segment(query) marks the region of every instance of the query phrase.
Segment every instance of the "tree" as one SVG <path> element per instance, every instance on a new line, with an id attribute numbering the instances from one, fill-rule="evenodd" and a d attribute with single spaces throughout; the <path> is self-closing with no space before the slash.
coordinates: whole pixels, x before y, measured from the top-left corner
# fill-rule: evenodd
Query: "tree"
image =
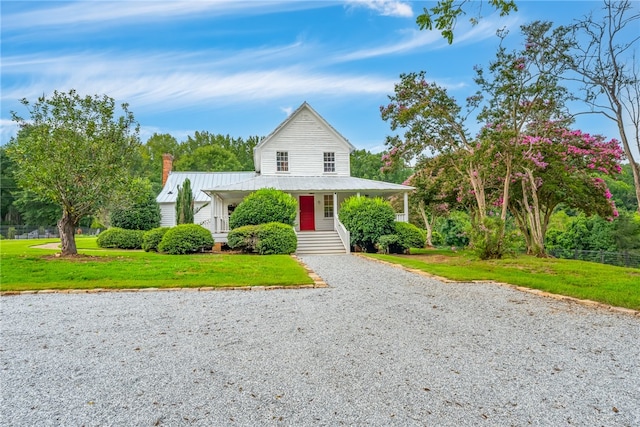
<path id="1" fill-rule="evenodd" d="M 155 197 L 151 182 L 147 179 L 135 178 L 132 183 L 128 199 L 125 203 L 111 211 L 110 216 L 111 226 L 131 230 L 148 230 L 159 227 L 161 219 L 160 209 Z"/>
<path id="2" fill-rule="evenodd" d="M 421 30 L 433 30 L 434 26 L 450 44 L 453 42 L 454 35 L 453 33 L 459 16 L 465 15 L 464 6 L 468 3 L 472 3 L 468 0 L 439 0 L 436 5 L 428 9 L 423 7 L 423 13 L 417 17 L 416 22 Z M 514 0 L 488 0 L 488 3 L 503 16 L 507 15 L 518 10 Z M 475 26 L 481 17 L 482 0 L 477 7 L 477 15 L 470 18 L 470 23 Z"/>
<path id="3" fill-rule="evenodd" d="M 138 134 L 139 128 L 126 103 L 121 106 L 123 115 L 117 118 L 114 100 L 107 96 L 80 96 L 74 89 L 67 92 L 54 91 L 51 97 L 42 96 L 33 104 L 26 99 L 20 101 L 29 111 L 29 119 L 24 118 L 12 111 L 12 118 L 21 126 L 18 135 L 9 142 L 8 153 L 16 164 L 15 178 L 19 185 L 42 198 L 56 203 L 62 208 L 62 216 L 58 222 L 63 255 L 76 255 L 75 230 L 82 218 L 93 213 L 105 205 L 121 190 L 126 187 L 130 161 L 139 146 Z"/>
<path id="4" fill-rule="evenodd" d="M 13 216 L 11 212 L 15 212 L 13 205 L 16 197 L 15 194 L 18 190 L 13 176 L 14 163 L 8 156 L 4 147 L 0 147 L 0 221 L 7 221 L 9 217 Z"/>
<path id="5" fill-rule="evenodd" d="M 405 183 L 416 188 L 409 196 L 410 212 L 415 211 L 424 225 L 427 232 L 426 241 L 427 246 L 433 246 L 433 233 L 436 220 L 441 217 L 445 216 L 456 203 L 456 188 L 459 184 L 460 178 L 454 174 L 448 173 L 451 169 L 445 166 L 449 163 L 445 156 L 441 156 L 425 159 L 416 167 L 416 171 Z"/>
<path id="6" fill-rule="evenodd" d="M 628 0 L 618 1 L 604 0 L 605 15 L 600 21 L 589 15 L 568 28 L 574 33 L 568 53 L 561 56 L 577 75 L 583 89 L 585 101 L 590 105 L 592 113 L 601 114 L 616 123 L 625 154 L 632 167 L 638 212 L 640 213 L 640 164 L 635 160 L 631 149 L 632 137 L 640 150 L 640 78 L 637 67 L 635 53 L 632 49 L 637 48 L 640 37 L 638 30 L 640 13 L 634 12 L 632 3 Z M 632 129 L 632 136 L 627 133 L 628 127 Z M 630 37 L 625 42 L 625 32 Z"/>
<path id="7" fill-rule="evenodd" d="M 523 133 L 530 124 L 543 121 L 567 122 L 564 104 L 568 96 L 566 89 L 559 85 L 557 75 L 563 70 L 561 62 L 548 60 L 557 47 L 562 45 L 566 30 L 558 29 L 551 31 L 551 23 L 535 22 L 520 28 L 527 41 L 523 49 L 508 52 L 502 45 L 487 70 L 476 68 L 477 75 L 475 80 L 479 87 L 478 93 L 468 97 L 465 109 L 441 87 L 425 81 L 425 73 L 402 75 L 401 82 L 395 86 L 395 95 L 389 97 L 391 102 L 381 109 L 383 119 L 391 121 L 391 130 L 404 129 L 404 139 L 397 136 L 387 138 L 387 144 L 392 147 L 389 153 L 392 158 L 402 159 L 408 156 L 445 155 L 449 162 L 448 166 L 467 182 L 460 186 L 459 198 L 461 202 L 470 194 L 476 203 L 472 217 L 477 228 L 485 233 L 482 241 L 504 248 L 504 238 L 517 150 Z M 466 126 L 472 111 L 481 108 L 476 121 L 486 124 L 475 138 L 470 136 Z M 500 249 L 481 252 L 501 257 Z M 497 211 L 498 220 L 486 219 Z M 507 35 L 499 34 L 502 39 Z"/>
<path id="8" fill-rule="evenodd" d="M 376 180 L 395 183 L 402 183 L 413 173 L 413 169 L 397 162 L 393 164 L 387 162 L 389 156 L 387 152 L 375 154 L 363 149 L 352 151 L 350 158 L 350 162 L 351 176 L 360 178 Z"/>
<path id="9" fill-rule="evenodd" d="M 218 145 L 207 145 L 198 147 L 191 153 L 182 155 L 179 160 L 175 162 L 175 169 L 182 171 L 204 171 L 208 172 L 217 171 L 238 171 L 242 170 L 242 166 L 234 154 L 230 151 Z"/>
<path id="10" fill-rule="evenodd" d="M 194 221 L 194 200 L 190 181 L 187 177 L 183 183 L 182 187 L 178 185 L 178 189 L 176 201 L 176 225 L 183 224 L 192 224 Z"/>
<path id="11" fill-rule="evenodd" d="M 599 176 L 619 174 L 622 152 L 616 140 L 606 141 L 602 136 L 592 136 L 580 131 L 558 127 L 553 123 L 544 123 L 531 130 L 537 135 L 524 135 L 516 146 L 517 167 L 513 175 L 514 181 L 509 207 L 525 239 L 528 253 L 538 256 L 545 256 L 545 237 L 551 215 L 558 205 L 579 209 L 588 215 L 597 214 L 612 221 L 618 214 L 605 181 Z"/>

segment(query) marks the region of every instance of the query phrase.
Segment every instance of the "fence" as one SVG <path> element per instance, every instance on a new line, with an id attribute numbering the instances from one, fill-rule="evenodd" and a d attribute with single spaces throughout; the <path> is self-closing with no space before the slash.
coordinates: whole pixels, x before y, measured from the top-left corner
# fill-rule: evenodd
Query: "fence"
<path id="1" fill-rule="evenodd" d="M 42 227 L 18 225 L 10 226 L 2 225 L 4 226 L 0 226 L 0 233 L 4 239 L 27 239 L 50 238 L 58 238 L 59 235 L 57 227 Z M 91 236 L 99 234 L 101 230 L 87 227 L 78 227 L 76 233 L 79 235 L 89 235 Z"/>
<path id="2" fill-rule="evenodd" d="M 572 259 L 595 262 L 612 265 L 635 268 L 640 268 L 640 253 L 627 251 L 619 252 L 596 251 L 580 250 L 571 250 L 559 249 L 557 250 L 549 250 L 548 254 L 557 258 Z"/>

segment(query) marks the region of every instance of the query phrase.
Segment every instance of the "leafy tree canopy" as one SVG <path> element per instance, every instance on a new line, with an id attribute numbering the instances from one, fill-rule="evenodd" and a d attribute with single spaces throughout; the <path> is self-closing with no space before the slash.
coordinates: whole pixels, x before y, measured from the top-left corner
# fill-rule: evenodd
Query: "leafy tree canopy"
<path id="1" fill-rule="evenodd" d="M 20 126 L 19 134 L 8 144 L 8 154 L 16 164 L 15 177 L 19 185 L 35 194 L 42 199 L 56 203 L 62 210 L 62 217 L 58 222 L 62 243 L 62 254 L 67 255 L 77 254 L 74 235 L 75 230 L 81 218 L 92 213 L 105 206 L 122 190 L 127 188 L 130 162 L 139 147 L 138 126 L 126 103 L 121 106 L 123 115 L 116 117 L 115 101 L 107 96 L 81 96 L 74 89 L 67 92 L 55 91 L 50 97 L 42 96 L 32 103 L 23 98 L 22 103 L 29 112 L 29 118 L 24 118 L 12 111 L 12 117 Z"/>

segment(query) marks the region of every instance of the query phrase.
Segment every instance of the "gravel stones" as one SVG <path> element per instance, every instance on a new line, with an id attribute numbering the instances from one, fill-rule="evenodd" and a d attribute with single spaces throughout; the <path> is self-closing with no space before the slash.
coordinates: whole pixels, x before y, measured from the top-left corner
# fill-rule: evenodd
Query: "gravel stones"
<path id="1" fill-rule="evenodd" d="M 14 426 L 81 425 L 90 426 L 123 425 L 209 426 L 214 425 L 392 425 L 405 426 L 440 425 L 583 425 L 640 426 L 640 323 L 639 318 L 533 295 L 490 284 L 448 284 L 350 255 L 330 256 L 301 256 L 302 260 L 330 285 L 324 289 L 275 290 L 268 292 L 162 292 L 22 295 L 0 298 L 0 424 Z"/>

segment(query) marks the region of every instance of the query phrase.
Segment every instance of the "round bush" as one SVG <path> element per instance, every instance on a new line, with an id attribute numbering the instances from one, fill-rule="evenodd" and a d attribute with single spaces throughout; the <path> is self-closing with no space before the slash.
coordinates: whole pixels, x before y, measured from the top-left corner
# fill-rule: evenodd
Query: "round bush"
<path id="1" fill-rule="evenodd" d="M 246 197 L 237 207 L 232 214 L 229 220 L 229 225 L 231 229 L 247 225 L 255 225 L 273 222 L 277 222 L 289 225 L 293 225 L 295 220 L 297 208 L 297 201 L 293 196 L 278 190 L 269 188 L 258 190 Z"/>
<path id="2" fill-rule="evenodd" d="M 256 251 L 257 230 L 258 226 L 254 225 L 248 225 L 239 227 L 232 230 L 228 233 L 227 240 L 227 244 L 231 249 L 240 250 L 244 252 L 252 253 Z"/>
<path id="3" fill-rule="evenodd" d="M 272 254 L 290 254 L 296 251 L 297 245 L 297 237 L 292 226 L 276 222 L 259 225 L 257 229 L 257 238 L 256 249 L 258 253 L 263 255 Z"/>
<path id="4" fill-rule="evenodd" d="M 97 245 L 102 248 L 136 249 L 141 249 L 143 240 L 144 231 L 138 230 L 128 230 L 116 227 L 112 227 L 98 234 Z"/>
<path id="5" fill-rule="evenodd" d="M 339 219 L 349 231 L 351 236 L 351 244 L 360 246 L 364 250 L 368 252 L 374 252 L 376 244 L 381 235 L 394 234 L 395 230 L 394 224 L 395 218 L 395 213 L 390 203 L 379 197 L 371 198 L 354 196 L 345 200 L 342 204 L 339 213 Z"/>
<path id="6" fill-rule="evenodd" d="M 422 248 L 425 246 L 426 238 L 426 232 L 413 224 L 401 222 L 396 222 L 395 224 L 396 232 L 394 233 L 398 235 L 398 243 L 404 251 L 410 248 Z"/>
<path id="7" fill-rule="evenodd" d="M 167 230 L 158 246 L 158 252 L 165 252 L 171 254 L 184 254 L 201 252 L 207 250 L 211 250 L 214 244 L 214 240 L 209 230 L 197 224 L 181 224 Z"/>
<path id="8" fill-rule="evenodd" d="M 152 251 L 158 251 L 158 246 L 162 239 L 164 235 L 170 228 L 168 227 L 159 227 L 148 231 L 144 233 L 143 237 L 142 248 L 144 250 L 147 252 Z"/>

